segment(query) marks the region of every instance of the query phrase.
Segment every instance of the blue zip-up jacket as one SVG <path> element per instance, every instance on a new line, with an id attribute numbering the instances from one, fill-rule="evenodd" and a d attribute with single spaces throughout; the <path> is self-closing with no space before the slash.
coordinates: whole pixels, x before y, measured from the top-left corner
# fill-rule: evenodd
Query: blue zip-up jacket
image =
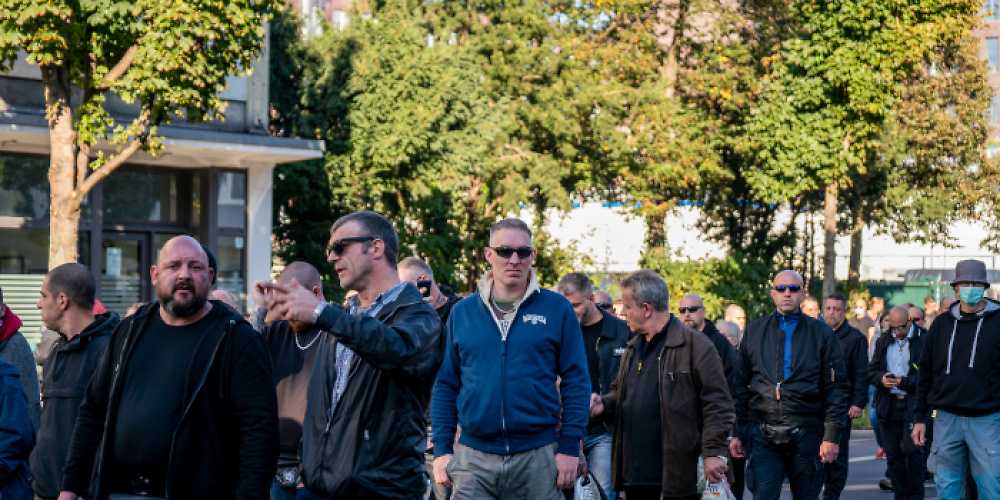
<path id="1" fill-rule="evenodd" d="M 18 370 L 12 365 L 0 359 L 0 498 L 5 499 L 9 498 L 22 500 L 34 498 L 30 485 L 29 456 L 34 443 L 34 431 L 29 416 L 27 401 L 19 381 Z"/>
<path id="2" fill-rule="evenodd" d="M 460 443 L 483 452 L 500 455 L 509 455 L 534 449 L 558 442 L 558 453 L 574 456 L 579 454 L 589 415 L 590 384 L 581 330 L 571 305 L 560 294 L 539 288 L 533 276 L 525 297 L 517 305 L 516 315 L 505 339 L 487 303 L 492 285 L 487 279 L 480 285 L 480 291 L 456 304 L 446 325 L 447 341 L 444 359 L 434 386 L 431 406 L 434 454 L 438 456 L 452 454 L 456 425 L 461 425 Z"/>

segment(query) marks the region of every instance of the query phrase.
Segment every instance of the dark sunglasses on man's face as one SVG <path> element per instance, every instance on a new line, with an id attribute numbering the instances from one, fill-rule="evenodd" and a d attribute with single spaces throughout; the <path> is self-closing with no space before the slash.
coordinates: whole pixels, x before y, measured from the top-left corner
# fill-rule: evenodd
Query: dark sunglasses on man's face
<path id="1" fill-rule="evenodd" d="M 681 314 L 694 313 L 702 309 L 702 307 L 700 306 L 692 306 L 688 307 L 679 307 L 678 309 Z"/>
<path id="2" fill-rule="evenodd" d="M 333 254 L 339 257 L 345 252 L 347 247 L 352 243 L 373 241 L 377 239 L 371 236 L 358 236 L 356 237 L 346 237 L 332 242 L 327 248 L 327 255 Z"/>
<path id="3" fill-rule="evenodd" d="M 519 247 L 515 248 L 504 246 L 498 247 L 490 247 L 500 258 L 509 259 L 515 252 L 520 259 L 528 259 L 533 253 L 533 247 Z"/>
<path id="4" fill-rule="evenodd" d="M 792 293 L 797 293 L 803 288 L 799 285 L 776 285 L 772 288 L 779 293 L 784 293 L 786 290 Z"/>

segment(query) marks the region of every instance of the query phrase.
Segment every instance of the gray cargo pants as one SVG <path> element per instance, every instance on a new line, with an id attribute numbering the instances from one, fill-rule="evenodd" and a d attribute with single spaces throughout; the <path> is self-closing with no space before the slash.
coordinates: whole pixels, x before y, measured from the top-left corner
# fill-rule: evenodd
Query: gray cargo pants
<path id="1" fill-rule="evenodd" d="M 564 500 L 562 493 L 558 489 L 556 483 L 558 474 L 555 458 L 557 445 L 554 444 L 507 456 L 490 454 L 473 449 L 456 443 L 454 454 L 447 467 L 447 472 L 453 483 L 452 500 Z"/>

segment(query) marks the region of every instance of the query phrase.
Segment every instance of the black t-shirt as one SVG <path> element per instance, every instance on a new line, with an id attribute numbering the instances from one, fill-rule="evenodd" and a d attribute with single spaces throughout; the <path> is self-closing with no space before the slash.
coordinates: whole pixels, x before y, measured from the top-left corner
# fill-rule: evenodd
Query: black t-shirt
<path id="1" fill-rule="evenodd" d="M 273 377 L 277 396 L 279 424 L 279 452 L 278 467 L 296 466 L 299 462 L 298 450 L 303 430 L 303 424 L 306 410 L 308 388 L 318 347 L 326 334 L 318 329 L 312 329 L 297 335 L 289 326 L 286 321 L 276 321 L 264 329 L 263 334 L 272 359 Z"/>
<path id="2" fill-rule="evenodd" d="M 214 307 L 205 317 L 193 324 L 179 327 L 169 326 L 163 322 L 158 312 L 153 312 L 146 327 L 133 348 L 121 380 L 122 392 L 114 426 L 112 458 L 110 469 L 118 480 L 124 481 L 141 476 L 153 479 L 152 485 L 161 485 L 167 468 L 172 437 L 179 422 L 187 396 L 188 374 L 194 353 L 200 341 L 222 312 L 219 307 Z"/>
<path id="3" fill-rule="evenodd" d="M 596 392 L 599 386 L 599 360 L 596 346 L 603 326 L 604 318 L 602 313 L 600 320 L 597 323 L 585 326 L 581 326 L 590 379 L 592 390 Z M 590 435 L 606 433 L 607 431 L 600 418 L 595 419 L 593 418 L 588 422 L 587 434 Z"/>
<path id="4" fill-rule="evenodd" d="M 625 376 L 626 395 L 621 404 L 623 413 L 623 435 L 627 443 L 623 460 L 624 484 L 628 486 L 645 486 L 660 485 L 662 481 L 662 450 L 659 390 L 659 374 L 657 357 L 664 341 L 666 330 L 657 334 L 649 344 L 643 338 L 639 340 Z"/>

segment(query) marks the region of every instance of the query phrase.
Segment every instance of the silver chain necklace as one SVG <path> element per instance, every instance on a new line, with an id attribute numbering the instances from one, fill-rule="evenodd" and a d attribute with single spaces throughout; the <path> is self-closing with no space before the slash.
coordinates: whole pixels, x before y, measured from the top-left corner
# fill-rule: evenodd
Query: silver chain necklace
<path id="1" fill-rule="evenodd" d="M 504 315 L 510 314 L 516 311 L 516 302 L 512 306 L 510 310 L 506 310 L 501 307 L 496 301 L 495 297 L 491 296 L 490 299 L 493 306 Z"/>
<path id="2" fill-rule="evenodd" d="M 302 346 L 299 342 L 299 334 L 294 334 L 295 343 L 298 349 L 302 351 L 308 350 L 318 339 L 323 332 L 319 329 L 314 337 L 306 346 Z"/>

